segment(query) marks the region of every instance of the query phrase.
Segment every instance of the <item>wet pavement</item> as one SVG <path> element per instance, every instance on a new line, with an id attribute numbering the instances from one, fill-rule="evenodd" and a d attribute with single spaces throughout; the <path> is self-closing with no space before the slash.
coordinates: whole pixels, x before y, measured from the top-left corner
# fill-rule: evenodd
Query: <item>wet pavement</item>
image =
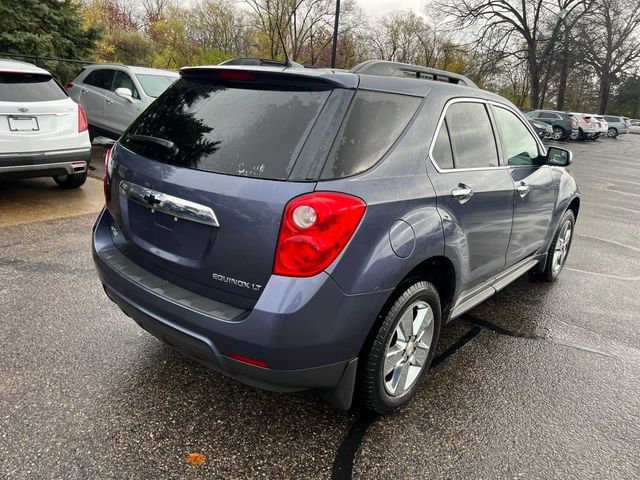
<path id="1" fill-rule="evenodd" d="M 0 184 L 0 479 L 65 478 L 357 478 L 368 479 L 417 478 L 640 478 L 640 233 L 640 136 L 627 135 L 615 140 L 568 144 L 576 155 L 572 169 L 581 187 L 583 199 L 571 253 L 562 277 L 553 285 L 532 282 L 525 276 L 443 330 L 436 364 L 412 403 L 394 415 L 384 418 L 335 411 L 311 393 L 279 394 L 258 391 L 222 377 L 172 351 L 129 321 L 103 294 L 90 258 L 90 230 L 101 203 L 102 183 L 91 178 L 80 191 L 59 191 L 51 179 Z M 191 465 L 185 458 L 194 451 L 207 456 L 202 465 Z"/>

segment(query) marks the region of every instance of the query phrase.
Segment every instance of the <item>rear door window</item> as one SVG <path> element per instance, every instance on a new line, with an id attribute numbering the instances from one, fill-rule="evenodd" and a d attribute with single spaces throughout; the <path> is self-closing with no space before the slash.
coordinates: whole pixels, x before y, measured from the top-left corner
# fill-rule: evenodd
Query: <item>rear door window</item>
<path id="1" fill-rule="evenodd" d="M 498 166 L 499 162 L 494 133 L 488 113 L 483 103 L 462 102 L 452 104 L 448 109 L 445 117 L 452 146 L 455 168 L 481 168 Z"/>
<path id="2" fill-rule="evenodd" d="M 357 174 L 370 168 L 380 160 L 398 138 L 413 116 L 421 102 L 421 98 L 403 95 L 362 90 L 357 92 L 343 122 L 321 175 L 322 179 L 340 178 Z"/>
<path id="3" fill-rule="evenodd" d="M 115 73 L 115 70 L 107 69 L 98 69 L 90 72 L 83 82 L 85 84 L 104 89 L 106 90 L 110 90 L 112 85 Z"/>
<path id="4" fill-rule="evenodd" d="M 9 102 L 37 102 L 61 100 L 68 97 L 65 91 L 55 80 L 52 76 L 44 74 L 14 73 L 5 72 L 0 74 L 0 101 Z"/>
<path id="5" fill-rule="evenodd" d="M 287 179 L 307 136 L 331 91 L 327 89 L 313 89 L 298 85 L 258 84 L 245 83 L 219 84 L 207 77 L 185 76 L 166 91 L 137 119 L 121 138 L 120 143 L 129 150 L 151 159 L 176 166 L 232 175 L 281 180 Z"/>

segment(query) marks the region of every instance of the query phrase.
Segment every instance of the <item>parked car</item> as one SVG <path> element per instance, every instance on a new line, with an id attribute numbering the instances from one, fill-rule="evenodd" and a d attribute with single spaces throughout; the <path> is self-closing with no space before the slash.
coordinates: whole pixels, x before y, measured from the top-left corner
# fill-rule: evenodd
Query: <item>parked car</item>
<path id="1" fill-rule="evenodd" d="M 28 63 L 12 60 L 0 59 L 0 178 L 52 177 L 61 188 L 76 188 L 84 184 L 91 155 L 86 116 L 82 108 L 70 99 L 65 90 L 48 71 Z"/>
<path id="2" fill-rule="evenodd" d="M 604 115 L 604 119 L 608 122 L 608 136 L 611 138 L 615 138 L 621 134 L 625 134 L 629 133 L 629 125 L 625 121 L 623 117 L 615 116 Z"/>
<path id="3" fill-rule="evenodd" d="M 546 123 L 534 120 L 528 120 L 537 135 L 541 139 L 546 139 L 553 138 L 553 127 Z"/>
<path id="4" fill-rule="evenodd" d="M 546 123 L 552 126 L 553 133 L 552 138 L 557 141 L 570 138 L 572 134 L 578 133 L 577 121 L 565 112 L 546 110 L 533 110 L 525 115 L 527 119 L 534 120 Z"/>
<path id="5" fill-rule="evenodd" d="M 66 85 L 67 90 L 72 98 L 84 107 L 92 133 L 102 133 L 114 137 L 121 135 L 124 131 L 137 117 L 147 107 L 178 78 L 178 73 L 170 71 L 157 69 L 119 65 L 91 65 L 84 68 L 82 72 L 71 82 Z"/>
<path id="6" fill-rule="evenodd" d="M 598 126 L 598 131 L 600 135 L 607 135 L 608 133 L 608 124 L 604 117 L 600 115 L 591 114 L 592 118 L 597 122 Z"/>
<path id="7" fill-rule="evenodd" d="M 576 122 L 578 127 L 578 131 L 572 133 L 571 138 L 573 140 L 582 140 L 591 139 L 595 136 L 599 129 L 599 128 L 595 123 L 591 121 L 591 117 L 585 114 L 581 113 L 567 112 Z"/>
<path id="8" fill-rule="evenodd" d="M 565 167 L 571 163 L 571 152 L 557 147 L 545 148 L 523 115 L 507 99 L 480 89 L 461 75 L 393 62 L 368 61 L 345 73 L 314 69 L 217 66 L 182 68 L 180 79 L 136 120 L 110 151 L 106 160 L 106 203 L 93 230 L 93 257 L 106 294 L 145 330 L 210 367 L 250 385 L 282 392 L 317 388 L 340 408 L 349 408 L 356 388 L 368 409 L 386 415 L 411 399 L 433 358 L 441 328 L 527 272 L 536 278 L 554 282 L 566 264 L 580 202 L 577 184 Z"/>
<path id="9" fill-rule="evenodd" d="M 629 133 L 640 134 L 640 120 L 631 120 L 630 123 L 629 129 Z"/>

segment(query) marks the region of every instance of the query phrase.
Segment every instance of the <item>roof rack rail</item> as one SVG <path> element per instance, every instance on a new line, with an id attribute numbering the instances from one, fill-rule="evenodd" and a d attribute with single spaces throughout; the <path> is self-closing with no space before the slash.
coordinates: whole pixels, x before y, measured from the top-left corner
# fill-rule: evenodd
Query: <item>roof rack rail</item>
<path id="1" fill-rule="evenodd" d="M 301 68 L 305 68 L 302 64 L 289 60 L 289 66 L 285 61 L 262 59 L 263 58 L 245 57 L 237 57 L 222 62 L 218 65 L 223 65 L 232 66 L 236 65 L 241 66 L 273 66 L 278 67 Z"/>
<path id="2" fill-rule="evenodd" d="M 476 84 L 467 77 L 463 75 L 427 67 L 390 61 L 374 60 L 370 60 L 361 63 L 353 67 L 349 72 L 360 74 L 417 78 L 441 81 L 449 83 L 478 88 Z"/>

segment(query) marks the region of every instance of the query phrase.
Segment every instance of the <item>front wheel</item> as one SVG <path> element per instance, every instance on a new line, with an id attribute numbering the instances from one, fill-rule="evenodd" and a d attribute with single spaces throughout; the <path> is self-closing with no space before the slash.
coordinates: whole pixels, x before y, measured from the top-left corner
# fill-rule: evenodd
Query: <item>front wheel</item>
<path id="1" fill-rule="evenodd" d="M 572 210 L 567 210 L 563 215 L 559 223 L 559 226 L 555 234 L 546 258 L 544 265 L 537 265 L 530 271 L 530 275 L 536 279 L 551 282 L 555 281 L 560 274 L 566 262 L 570 250 L 575 224 L 575 217 Z"/>
<path id="2" fill-rule="evenodd" d="M 438 293 L 431 283 L 421 281 L 411 285 L 402 292 L 384 316 L 382 321 L 363 360 L 365 364 L 359 380 L 363 401 L 366 408 L 379 414 L 389 414 L 409 401 L 416 392 L 421 380 L 430 367 L 441 326 L 441 311 Z"/>
<path id="3" fill-rule="evenodd" d="M 65 189 L 72 189 L 81 187 L 86 181 L 87 175 L 87 171 L 81 173 L 75 174 L 64 174 L 59 176 L 53 177 L 54 181 L 57 183 L 60 188 Z"/>

